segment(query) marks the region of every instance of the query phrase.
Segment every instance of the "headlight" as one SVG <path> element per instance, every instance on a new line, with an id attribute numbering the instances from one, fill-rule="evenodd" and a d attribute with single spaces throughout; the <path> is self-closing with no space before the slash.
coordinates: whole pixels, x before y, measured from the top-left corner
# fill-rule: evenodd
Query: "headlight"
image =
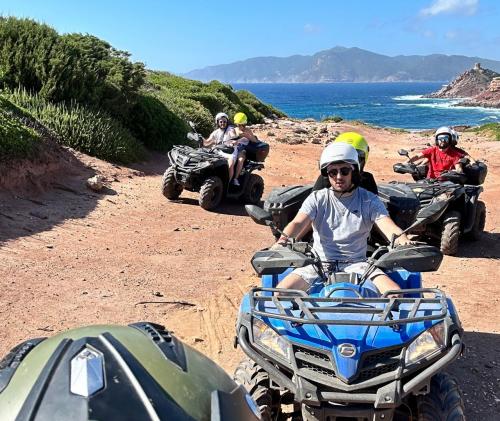
<path id="1" fill-rule="evenodd" d="M 265 347 L 288 360 L 289 358 L 289 345 L 285 339 L 278 334 L 271 328 L 259 319 L 254 318 L 252 328 L 254 341 Z"/>
<path id="2" fill-rule="evenodd" d="M 418 336 L 408 347 L 406 355 L 406 365 L 413 364 L 425 358 L 433 356 L 442 350 L 445 346 L 445 334 L 444 323 L 440 322 Z"/>

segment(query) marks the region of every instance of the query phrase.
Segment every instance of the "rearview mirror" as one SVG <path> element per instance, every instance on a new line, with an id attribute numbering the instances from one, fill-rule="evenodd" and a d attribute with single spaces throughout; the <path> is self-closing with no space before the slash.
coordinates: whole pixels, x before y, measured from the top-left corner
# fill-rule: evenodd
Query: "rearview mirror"
<path id="1" fill-rule="evenodd" d="M 402 156 L 409 156 L 409 154 L 407 150 L 403 149 L 399 149 L 398 152 L 399 155 Z"/>
<path id="2" fill-rule="evenodd" d="M 261 225 L 266 225 L 268 226 L 272 224 L 272 214 L 267 211 L 255 205 L 251 205 L 247 204 L 245 208 L 248 214 L 252 219 L 255 222 Z"/>

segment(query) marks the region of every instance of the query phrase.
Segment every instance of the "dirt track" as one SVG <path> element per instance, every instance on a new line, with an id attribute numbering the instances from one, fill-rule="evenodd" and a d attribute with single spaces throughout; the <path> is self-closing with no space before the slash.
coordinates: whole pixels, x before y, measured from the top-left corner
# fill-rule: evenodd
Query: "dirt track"
<path id="1" fill-rule="evenodd" d="M 166 158 L 158 156 L 148 163 L 135 169 L 120 168 L 79 154 L 82 166 L 69 175 L 62 175 L 44 193 L 16 192 L 0 192 L 0 354 L 4 354 L 17 343 L 29 337 L 46 336 L 68 328 L 91 323 L 128 323 L 141 320 L 149 320 L 164 324 L 188 343 L 207 354 L 230 372 L 241 357 L 241 352 L 232 348 L 236 315 L 242 294 L 258 281 L 250 268 L 249 259 L 254 251 L 271 243 L 271 233 L 264 227 L 255 225 L 245 214 L 242 205 L 228 203 L 216 213 L 204 212 L 197 204 L 197 194 L 185 193 L 177 203 L 167 202 L 159 191 L 161 174 L 166 166 Z M 470 420 L 500 420 L 500 324 L 498 275 L 500 252 L 499 232 L 500 210 L 499 163 L 500 143 L 464 140 L 460 144 L 474 156 L 488 158 L 489 170 L 483 198 L 487 206 L 486 234 L 480 243 L 462 243 L 458 257 L 446 257 L 439 272 L 425 276 L 425 285 L 442 287 L 453 298 L 466 332 L 467 354 L 450 369 L 458 377 L 466 395 L 467 411 Z M 267 193 L 274 187 L 287 184 L 302 184 L 314 180 L 322 145 L 309 143 L 292 145 L 277 142 L 270 137 L 272 150 L 263 173 Z M 397 148 L 424 144 L 428 140 L 421 136 L 357 126 L 367 136 L 372 150 L 367 167 L 379 182 L 396 178 L 392 172 L 392 164 L 398 161 Z M 103 173 L 111 182 L 106 194 L 94 193 L 84 187 L 84 180 L 95 172 Z M 328 129 L 342 131 L 350 127 L 332 124 Z M 266 139 L 267 128 L 260 133 Z M 272 129 L 279 135 L 283 129 Z"/>

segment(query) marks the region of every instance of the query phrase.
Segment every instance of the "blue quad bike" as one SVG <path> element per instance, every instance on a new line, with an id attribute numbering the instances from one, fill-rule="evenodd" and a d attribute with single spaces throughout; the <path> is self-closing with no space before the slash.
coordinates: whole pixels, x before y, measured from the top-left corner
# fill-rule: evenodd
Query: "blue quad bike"
<path id="1" fill-rule="evenodd" d="M 262 276 L 262 286 L 254 288 L 243 297 L 238 317 L 236 342 L 247 356 L 236 369 L 234 379 L 245 387 L 259 406 L 263 420 L 285 419 L 283 409 L 292 407 L 292 419 L 340 421 L 441 420 L 456 421 L 465 419 L 463 398 L 457 382 L 442 370 L 463 352 L 463 332 L 458 315 L 452 302 L 443 291 L 435 288 L 423 288 L 420 272 L 437 271 L 444 255 L 437 248 L 423 243 L 394 247 L 394 238 L 390 245 L 381 247 L 372 254 L 369 267 L 362 277 L 346 273 L 338 273 L 327 276 L 322 272 L 319 260 L 307 242 L 292 242 L 281 250 L 261 250 L 252 257 L 252 264 L 258 275 Z M 276 289 L 277 283 L 293 269 L 314 263 L 323 281 L 307 291 Z M 364 281 L 374 268 L 382 269 L 401 286 L 396 297 L 390 290 L 381 296 L 364 288 Z M 445 204 L 437 202 L 419 212 L 413 226 L 429 222 L 445 210 Z M 271 216 L 267 211 L 247 204 L 247 211 L 257 223 L 273 225 Z"/>

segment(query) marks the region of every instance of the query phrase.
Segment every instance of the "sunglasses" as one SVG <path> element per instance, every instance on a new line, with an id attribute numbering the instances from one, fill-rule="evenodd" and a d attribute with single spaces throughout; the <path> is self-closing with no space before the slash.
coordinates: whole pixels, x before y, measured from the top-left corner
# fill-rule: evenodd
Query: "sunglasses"
<path id="1" fill-rule="evenodd" d="M 441 135 L 437 136 L 437 141 L 441 141 L 448 142 L 450 139 L 451 138 L 447 135 Z"/>
<path id="2" fill-rule="evenodd" d="M 350 167 L 342 167 L 338 169 L 336 168 L 334 168 L 330 169 L 327 173 L 329 177 L 336 178 L 339 173 L 343 176 L 347 176 L 348 175 L 352 172 L 352 168 Z"/>

